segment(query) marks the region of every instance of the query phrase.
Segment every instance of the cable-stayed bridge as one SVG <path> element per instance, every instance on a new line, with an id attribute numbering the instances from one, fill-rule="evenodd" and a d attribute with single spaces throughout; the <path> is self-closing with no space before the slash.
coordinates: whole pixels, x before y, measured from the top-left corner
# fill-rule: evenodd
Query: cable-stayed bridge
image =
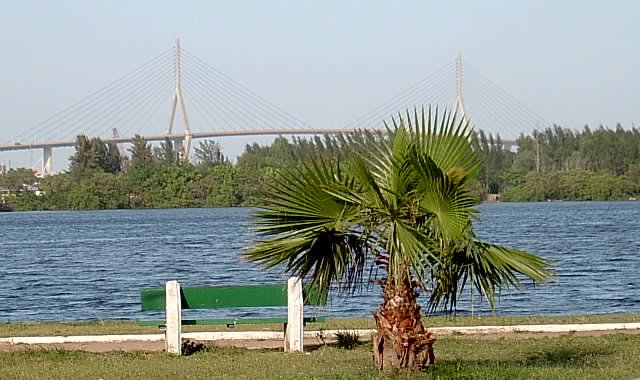
<path id="1" fill-rule="evenodd" d="M 295 116 L 256 94 L 185 49 L 176 40 L 176 45 L 90 95 L 4 142 L 0 142 L 0 151 L 42 150 L 42 175 L 52 174 L 53 148 L 74 146 L 76 137 L 81 134 L 101 138 L 105 143 L 130 143 L 134 135 L 139 135 L 149 142 L 171 139 L 183 158 L 188 160 L 193 139 L 233 136 L 270 135 L 306 135 L 351 132 L 355 129 L 382 128 L 382 122 L 401 112 L 428 104 L 455 110 L 466 118 L 476 127 L 495 134 L 500 134 L 506 146 L 521 133 L 527 133 L 548 123 L 468 64 L 463 65 L 461 56 L 443 66 L 427 77 L 392 97 L 355 120 L 338 128 L 319 128 L 311 126 Z"/>

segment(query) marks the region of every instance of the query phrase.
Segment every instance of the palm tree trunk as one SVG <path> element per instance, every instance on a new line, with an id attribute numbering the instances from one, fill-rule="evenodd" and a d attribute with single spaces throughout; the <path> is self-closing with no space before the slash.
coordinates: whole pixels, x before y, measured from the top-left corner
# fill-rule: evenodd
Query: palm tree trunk
<path id="1" fill-rule="evenodd" d="M 392 281 L 381 281 L 383 292 L 383 302 L 374 314 L 377 330 L 374 340 L 373 354 L 376 365 L 381 371 L 385 366 L 385 357 L 384 352 L 385 344 L 392 349 L 390 355 L 392 368 L 403 368 L 422 369 L 435 362 L 435 358 L 432 345 L 435 341 L 435 337 L 425 329 L 421 321 L 420 307 L 417 303 L 418 292 L 414 289 L 416 284 L 407 279 L 395 285 Z"/>

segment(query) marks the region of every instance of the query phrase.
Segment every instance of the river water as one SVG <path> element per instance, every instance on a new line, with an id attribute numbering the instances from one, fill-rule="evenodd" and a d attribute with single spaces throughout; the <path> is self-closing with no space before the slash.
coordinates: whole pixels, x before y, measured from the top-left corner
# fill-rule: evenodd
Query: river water
<path id="1" fill-rule="evenodd" d="M 159 314 L 140 312 L 139 288 L 164 286 L 165 280 L 178 279 L 184 286 L 256 283 L 285 283 L 285 276 L 277 270 L 266 272 L 245 261 L 239 255 L 255 236 L 250 229 L 251 209 L 225 209 L 117 210 L 109 211 L 0 213 L 0 322 L 59 320 L 110 320 L 155 317 Z M 500 203 L 479 205 L 480 219 L 475 228 L 483 239 L 536 253 L 550 260 L 555 274 L 550 282 L 536 286 L 526 283 L 520 289 L 501 291 L 497 313 L 505 315 L 640 312 L 640 202 L 561 202 L 557 203 Z M 379 302 L 378 287 L 349 297 L 333 295 L 330 304 L 318 312 L 334 316 L 368 316 Z M 472 308 L 468 289 L 458 308 L 458 314 L 468 314 Z M 492 313 L 476 294 L 473 307 L 475 312 Z M 238 315 L 238 311 L 213 311 L 216 316 Z M 241 315 L 261 315 L 261 310 L 241 310 Z"/>

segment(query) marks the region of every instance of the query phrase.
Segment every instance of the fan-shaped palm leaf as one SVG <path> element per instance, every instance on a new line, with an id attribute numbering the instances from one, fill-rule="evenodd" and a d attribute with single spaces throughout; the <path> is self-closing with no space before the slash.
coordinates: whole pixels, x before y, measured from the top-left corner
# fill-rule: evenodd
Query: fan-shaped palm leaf
<path id="1" fill-rule="evenodd" d="M 516 286 L 523 277 L 542 282 L 548 275 L 546 261 L 528 253 L 479 241 L 473 232 L 472 223 L 477 202 L 471 191 L 471 183 L 477 175 L 480 161 L 471 144 L 471 131 L 468 125 L 451 113 L 440 114 L 430 108 L 392 120 L 392 127 L 387 127 L 387 135 L 365 133 L 345 138 L 349 150 L 355 153 L 344 163 L 332 163 L 316 158 L 279 173 L 271 192 L 271 196 L 257 213 L 256 228 L 260 239 L 245 253 L 247 258 L 269 267 L 282 265 L 285 271 L 307 278 L 323 296 L 333 283 L 345 290 L 352 290 L 364 281 L 363 275 L 367 265 L 376 265 L 384 271 L 382 280 L 384 301 L 375 316 L 382 335 L 402 339 L 412 335 L 412 350 L 425 349 L 433 342 L 422 329 L 414 289 L 417 284 L 431 284 L 430 308 L 455 309 L 459 294 L 468 282 L 478 289 L 494 307 L 496 290 L 504 286 Z"/>

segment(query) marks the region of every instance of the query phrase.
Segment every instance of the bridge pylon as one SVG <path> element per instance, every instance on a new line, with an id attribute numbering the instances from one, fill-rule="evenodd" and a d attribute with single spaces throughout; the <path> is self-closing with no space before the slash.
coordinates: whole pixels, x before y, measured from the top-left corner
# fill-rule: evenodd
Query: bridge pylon
<path id="1" fill-rule="evenodd" d="M 188 115 L 181 87 L 181 55 L 180 40 L 176 39 L 174 50 L 174 52 L 175 87 L 172 102 L 169 121 L 165 134 L 167 136 L 173 135 L 173 129 L 178 108 L 179 107 L 182 115 L 182 119 L 185 130 L 184 137 L 174 138 L 172 142 L 174 146 L 174 148 L 178 153 L 180 161 L 188 161 L 190 152 L 192 137 L 192 132 L 190 127 Z"/>
<path id="2" fill-rule="evenodd" d="M 465 108 L 464 103 L 463 81 L 464 77 L 463 66 L 463 60 L 462 53 L 459 53 L 456 58 L 456 97 L 454 109 L 454 114 L 462 116 L 464 123 L 468 123 L 472 128 L 473 126 L 471 123 Z"/>
<path id="3" fill-rule="evenodd" d="M 41 174 L 41 176 L 47 176 L 52 174 L 53 166 L 52 147 L 44 147 L 43 150 Z"/>

